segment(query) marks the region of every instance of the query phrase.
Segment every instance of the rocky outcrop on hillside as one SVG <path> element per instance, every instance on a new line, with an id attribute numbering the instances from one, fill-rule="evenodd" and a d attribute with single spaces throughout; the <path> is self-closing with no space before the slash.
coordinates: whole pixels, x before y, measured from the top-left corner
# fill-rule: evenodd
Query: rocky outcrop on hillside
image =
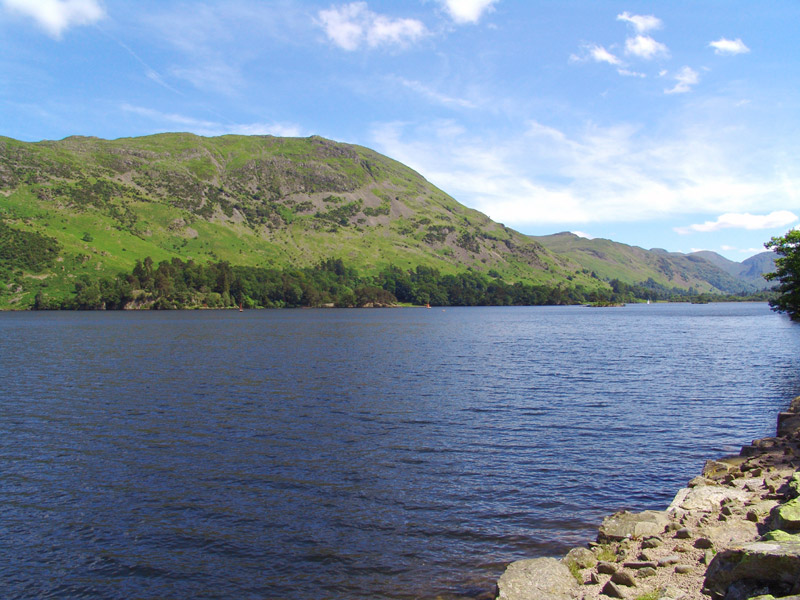
<path id="1" fill-rule="evenodd" d="M 622 512 L 607 517 L 600 526 L 596 542 L 570 551 L 563 559 L 542 558 L 513 562 L 498 581 L 497 600 L 601 600 L 607 598 L 625 598 L 636 600 L 800 600 L 800 418 L 800 400 L 800 396 L 793 400 L 789 409 L 778 416 L 777 436 L 755 441 L 742 449 L 739 455 L 707 461 L 701 474 L 680 490 L 666 511 Z"/>

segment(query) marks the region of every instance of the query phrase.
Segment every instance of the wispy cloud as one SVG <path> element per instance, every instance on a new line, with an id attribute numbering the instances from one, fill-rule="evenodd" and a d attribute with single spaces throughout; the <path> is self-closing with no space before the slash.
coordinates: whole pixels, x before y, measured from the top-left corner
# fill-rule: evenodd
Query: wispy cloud
<path id="1" fill-rule="evenodd" d="M 458 24 L 477 23 L 485 13 L 491 11 L 498 0 L 439 0 L 453 21 Z"/>
<path id="2" fill-rule="evenodd" d="M 594 44 L 587 46 L 587 48 L 589 55 L 595 62 L 604 62 L 613 65 L 621 65 L 621 60 L 602 46 Z"/>
<path id="3" fill-rule="evenodd" d="M 228 95 L 235 94 L 237 89 L 245 84 L 245 78 L 238 67 L 229 64 L 223 60 L 212 57 L 208 57 L 204 63 L 188 66 L 175 66 L 170 69 L 170 73 L 175 77 L 187 81 L 199 89 L 216 91 Z"/>
<path id="4" fill-rule="evenodd" d="M 143 32 L 159 51 L 132 44 L 141 55 L 162 63 L 152 65 L 162 81 L 182 80 L 203 91 L 218 93 L 229 98 L 239 96 L 259 86 L 252 73 L 252 66 L 256 64 L 277 65 L 273 52 L 278 48 L 287 53 L 316 35 L 316 27 L 311 23 L 306 10 L 291 2 L 255 2 L 248 0 L 227 0 L 223 2 L 160 3 L 149 11 L 130 9 L 125 16 L 140 27 L 130 29 L 130 38 Z M 171 53 L 163 51 L 164 44 L 170 46 Z"/>
<path id="5" fill-rule="evenodd" d="M 650 31 L 661 28 L 662 24 L 661 20 L 652 15 L 633 15 L 627 12 L 617 15 L 617 21 L 624 21 L 632 27 L 636 35 L 626 38 L 624 46 L 624 54 L 632 60 L 652 60 L 656 58 L 666 58 L 671 55 L 667 46 L 646 34 Z M 645 78 L 646 74 L 630 68 L 630 64 L 625 61 L 602 45 L 591 43 L 582 45 L 582 53 L 570 56 L 570 62 L 585 62 L 590 61 L 609 64 L 617 67 L 618 74 L 622 76 Z"/>
<path id="6" fill-rule="evenodd" d="M 699 74 L 688 66 L 684 66 L 674 77 L 677 82 L 675 86 L 665 90 L 666 94 L 686 93 L 691 91 L 691 86 L 696 85 L 699 81 Z"/>
<path id="7" fill-rule="evenodd" d="M 798 216 L 789 211 L 781 210 L 772 212 L 766 215 L 756 215 L 748 213 L 725 213 L 713 221 L 707 221 L 701 224 L 694 224 L 687 227 L 678 227 L 674 229 L 677 233 L 684 234 L 695 232 L 711 232 L 729 228 L 751 230 L 771 229 L 790 225 L 798 220 Z"/>
<path id="8" fill-rule="evenodd" d="M 617 20 L 626 22 L 633 26 L 636 32 L 641 34 L 656 29 L 660 29 L 662 25 L 662 21 L 658 18 L 652 15 L 632 15 L 626 11 L 617 16 Z"/>
<path id="9" fill-rule="evenodd" d="M 582 54 L 573 54 L 569 57 L 571 62 L 585 62 L 590 61 L 600 63 L 605 63 L 617 67 L 617 73 L 622 76 L 629 77 L 645 78 L 647 75 L 641 72 L 632 70 L 628 68 L 624 61 L 601 45 L 595 44 L 585 44 L 582 49 Z"/>
<path id="10" fill-rule="evenodd" d="M 168 113 L 144 107 L 128 104 L 124 104 L 119 107 L 125 112 L 138 115 L 147 118 L 156 124 L 159 131 L 174 130 L 178 127 L 183 131 L 203 136 L 213 136 L 229 134 L 250 135 L 269 135 L 295 137 L 303 135 L 302 128 L 294 124 L 271 122 L 273 123 L 223 123 L 216 121 L 200 119 L 176 113 Z"/>
<path id="11" fill-rule="evenodd" d="M 421 82 L 414 80 L 410 80 L 400 77 L 389 77 L 389 80 L 396 82 L 408 89 L 438 104 L 445 106 L 456 106 L 456 107 L 473 109 L 477 107 L 475 103 L 467 99 L 450 96 L 440 92 Z"/>
<path id="12" fill-rule="evenodd" d="M 645 78 L 648 76 L 644 73 L 643 73 L 622 68 L 618 69 L 618 73 L 623 76 Z"/>
<path id="13" fill-rule="evenodd" d="M 745 45 L 741 39 L 731 40 L 724 38 L 720 38 L 720 39 L 709 43 L 709 47 L 715 48 L 714 49 L 715 54 L 722 55 L 736 55 L 750 52 L 750 49 Z"/>
<path id="14" fill-rule="evenodd" d="M 325 10 L 318 11 L 318 22 L 332 42 L 344 50 L 353 51 L 365 44 L 370 47 L 387 45 L 392 46 L 404 46 L 423 37 L 428 33 L 424 24 L 419 20 L 407 18 L 393 18 L 370 11 L 366 2 L 354 2 Z"/>
<path id="15" fill-rule="evenodd" d="M 105 17 L 105 10 L 97 0 L 2 0 L 2 5 L 7 11 L 20 14 L 31 18 L 53 38 L 60 39 L 65 31 L 73 26 L 90 25 L 99 21 Z"/>
<path id="16" fill-rule="evenodd" d="M 481 210 L 496 220 L 518 227 L 571 223 L 629 222 L 697 214 L 718 214 L 754 212 L 759 207 L 792 203 L 792 192 L 800 183 L 796 168 L 780 175 L 760 172 L 743 157 L 733 142 L 734 133 L 683 126 L 667 138 L 649 136 L 640 128 L 624 124 L 605 128 L 589 124 L 573 134 L 533 121 L 524 132 L 468 132 L 454 121 L 439 121 L 424 124 L 386 123 L 373 127 L 373 144 L 383 152 L 421 172 L 426 178 L 469 206 Z"/>

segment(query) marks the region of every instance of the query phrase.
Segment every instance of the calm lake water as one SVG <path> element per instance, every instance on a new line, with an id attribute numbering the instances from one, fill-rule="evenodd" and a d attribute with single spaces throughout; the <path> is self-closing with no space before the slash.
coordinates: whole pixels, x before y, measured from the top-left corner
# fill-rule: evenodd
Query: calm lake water
<path id="1" fill-rule="evenodd" d="M 664 509 L 679 488 L 699 472 L 705 459 L 737 452 L 742 444 L 774 433 L 776 413 L 800 392 L 800 328 L 761 304 L 682 304 L 600 309 L 576 307 L 161 312 L 127 313 L 5 313 L 0 315 L 0 585 L 2 598 L 218 598 L 222 599 L 473 598 L 490 593 L 505 564 L 519 558 L 558 554 L 594 538 L 601 517 L 618 509 Z"/>

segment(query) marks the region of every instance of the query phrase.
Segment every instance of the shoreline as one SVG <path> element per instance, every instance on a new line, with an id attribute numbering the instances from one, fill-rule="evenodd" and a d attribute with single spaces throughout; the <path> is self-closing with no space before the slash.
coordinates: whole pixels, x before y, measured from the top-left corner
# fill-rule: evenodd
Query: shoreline
<path id="1" fill-rule="evenodd" d="M 738 455 L 707 460 L 701 473 L 678 491 L 670 505 L 663 511 L 619 512 L 605 518 L 599 527 L 596 541 L 570 550 L 563 558 L 536 558 L 511 562 L 497 582 L 496 600 L 602 600 L 609 598 L 636 600 L 800 600 L 800 462 L 800 400 L 800 395 L 792 400 L 787 410 L 778 414 L 776 436 L 757 440 L 742 447 Z"/>

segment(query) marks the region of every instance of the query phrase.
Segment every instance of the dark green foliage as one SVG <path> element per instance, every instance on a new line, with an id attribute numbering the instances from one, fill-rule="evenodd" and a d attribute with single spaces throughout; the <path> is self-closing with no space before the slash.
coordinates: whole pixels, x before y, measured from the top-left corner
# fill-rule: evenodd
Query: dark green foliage
<path id="1" fill-rule="evenodd" d="M 800 230 L 792 230 L 782 237 L 774 237 L 765 244 L 766 248 L 775 252 L 779 256 L 775 260 L 776 272 L 764 275 L 768 281 L 778 280 L 779 284 L 776 289 L 778 296 L 770 301 L 771 308 L 779 312 L 785 312 L 793 320 L 800 320 Z"/>
<path id="2" fill-rule="evenodd" d="M 385 216 L 390 214 L 390 202 L 384 200 L 379 206 L 374 208 L 370 207 L 363 208 L 363 214 L 367 216 L 379 216 L 383 215 Z"/>
<path id="3" fill-rule="evenodd" d="M 385 306 L 400 302 L 420 305 L 449 306 L 554 304 L 573 304 L 587 301 L 586 292 L 581 290 L 511 284 L 473 272 L 443 276 L 437 269 L 422 266 L 406 271 L 390 266 L 375 277 L 362 277 L 355 269 L 344 264 L 341 259 L 327 259 L 313 267 L 283 270 L 254 267 L 232 266 L 225 262 L 203 264 L 177 259 L 163 261 L 156 266 L 150 258 L 137 262 L 130 275 L 121 274 L 114 280 L 103 279 L 93 280 L 84 275 L 75 283 L 75 297 L 60 307 L 76 309 L 122 308 L 133 300 L 155 309 L 198 307 L 231 307 L 240 305 L 252 308 L 265 307 L 336 306 L 340 307 Z M 45 297 L 39 296 L 35 302 L 35 308 L 57 308 L 45 305 Z"/>
<path id="4" fill-rule="evenodd" d="M 200 307 L 221 308 L 240 306 L 252 308 L 303 307 L 335 306 L 340 307 L 388 306 L 404 303 L 419 305 L 450 306 L 564 305 L 590 303 L 600 305 L 621 303 L 644 299 L 721 300 L 716 296 L 675 296 L 676 290 L 659 290 L 656 284 L 632 286 L 614 279 L 609 290 L 586 289 L 581 286 L 567 287 L 562 284 L 553 287 L 506 283 L 496 275 L 492 277 L 472 271 L 442 275 L 436 268 L 421 266 L 406 271 L 392 265 L 373 277 L 365 277 L 339 259 L 329 258 L 312 267 L 282 270 L 259 267 L 233 266 L 224 261 L 204 264 L 174 258 L 156 265 L 149 257 L 136 263 L 130 274 L 121 274 L 115 279 L 92 279 L 85 274 L 75 283 L 74 298 L 57 305 L 40 292 L 35 298 L 34 309 L 121 309 L 132 303 L 144 308 L 167 309 Z"/>
<path id="5" fill-rule="evenodd" d="M 445 243 L 448 234 L 455 230 L 452 227 L 440 225 L 431 225 L 427 227 L 427 232 L 423 238 L 424 241 L 430 244 L 437 243 Z"/>
<path id="6" fill-rule="evenodd" d="M 466 231 L 462 231 L 457 240 L 456 244 L 462 248 L 471 252 L 476 253 L 480 252 L 480 247 L 477 239 L 475 234 Z"/>
<path id="7" fill-rule="evenodd" d="M 37 272 L 53 264 L 59 253 L 60 249 L 58 242 L 54 239 L 35 232 L 31 232 L 14 229 L 0 221 L 0 262 L 6 269 L 13 269 L 17 268 Z"/>
<path id="8" fill-rule="evenodd" d="M 357 214 L 361 209 L 363 203 L 360 199 L 359 200 L 339 205 L 326 211 L 322 211 L 315 213 L 314 218 L 344 227 L 349 225 L 349 220 Z"/>

